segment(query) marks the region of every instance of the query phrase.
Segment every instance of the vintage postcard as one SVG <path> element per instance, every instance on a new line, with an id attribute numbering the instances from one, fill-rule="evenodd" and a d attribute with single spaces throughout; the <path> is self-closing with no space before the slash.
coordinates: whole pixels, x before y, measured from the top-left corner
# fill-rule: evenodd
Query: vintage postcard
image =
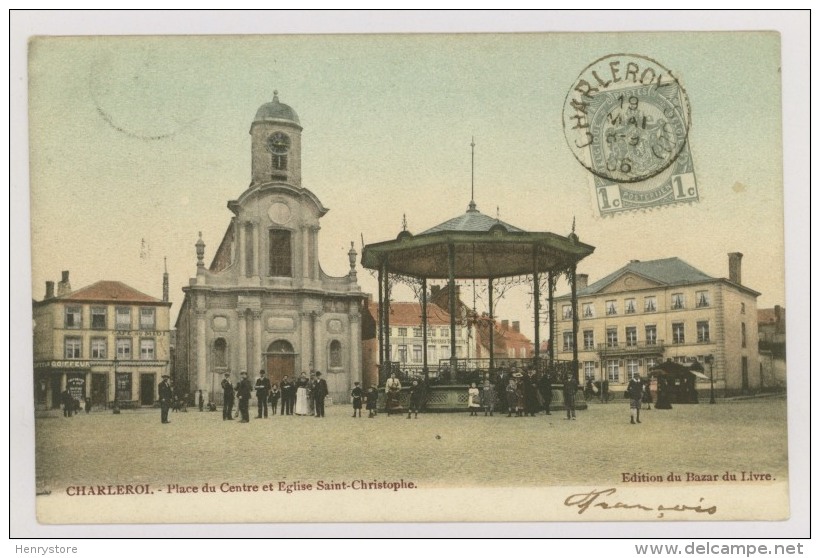
<path id="1" fill-rule="evenodd" d="M 28 46 L 32 350 L 26 374 L 31 380 L 37 521 L 43 524 L 400 522 L 682 522 L 783 521 L 791 517 L 788 412 L 793 396 L 786 360 L 786 324 L 781 35 L 775 31 L 668 32 L 339 35 L 31 36 Z"/>

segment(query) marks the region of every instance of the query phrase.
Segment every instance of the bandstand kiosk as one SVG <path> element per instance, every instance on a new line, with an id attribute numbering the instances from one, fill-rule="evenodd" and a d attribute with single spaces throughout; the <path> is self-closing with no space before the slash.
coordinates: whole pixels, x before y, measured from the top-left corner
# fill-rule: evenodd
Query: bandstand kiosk
<path id="1" fill-rule="evenodd" d="M 529 232 L 480 212 L 472 199 L 465 213 L 415 235 L 403 229 L 395 239 L 366 245 L 362 252 L 362 267 L 377 271 L 379 285 L 378 302 L 379 385 L 383 386 L 390 373 L 396 373 L 404 386 L 413 379 L 419 379 L 427 389 L 426 406 L 429 410 L 463 410 L 467 394 L 466 377 L 482 378 L 494 374 L 501 366 L 512 365 L 535 368 L 541 374 L 548 374 L 558 382 L 569 373 L 579 374 L 577 349 L 578 319 L 575 275 L 578 262 L 593 252 L 595 247 L 580 242 L 574 230 L 567 236 L 546 232 Z M 450 321 L 450 340 L 456 340 L 457 314 L 456 280 L 487 281 L 489 322 L 494 325 L 493 306 L 494 282 L 524 276 L 532 285 L 534 324 L 534 357 L 527 359 L 514 359 L 516 363 L 506 363 L 490 351 L 488 359 L 457 358 L 455 341 L 450 343 L 450 358 L 428 363 L 427 316 L 428 280 L 447 280 Z M 390 361 L 390 285 L 391 275 L 420 284 L 423 357 L 421 370 L 402 371 L 398 363 Z M 573 349 L 572 361 L 559 361 L 554 358 L 555 323 L 553 313 L 549 312 L 548 355 L 540 355 L 541 285 L 545 275 L 549 307 L 553 309 L 553 298 L 557 279 L 563 275 L 567 278 L 571 289 Z M 554 387 L 553 403 L 562 404 L 561 390 Z M 494 328 L 491 324 L 489 333 L 492 348 Z"/>

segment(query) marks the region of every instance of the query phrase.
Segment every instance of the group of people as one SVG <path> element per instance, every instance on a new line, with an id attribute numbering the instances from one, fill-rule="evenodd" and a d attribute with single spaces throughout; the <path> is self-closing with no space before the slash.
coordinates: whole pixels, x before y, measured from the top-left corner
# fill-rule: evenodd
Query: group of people
<path id="1" fill-rule="evenodd" d="M 75 414 L 79 414 L 82 406 L 81 401 L 73 396 L 66 388 L 60 395 L 60 401 L 63 407 L 63 417 L 71 417 Z M 89 413 L 91 409 L 91 400 L 87 397 L 83 397 L 85 412 Z"/>
<path id="2" fill-rule="evenodd" d="M 257 419 L 268 418 L 268 405 L 270 405 L 272 415 L 276 415 L 279 405 L 281 415 L 313 416 L 322 419 L 325 415 L 325 399 L 329 393 L 327 384 L 320 371 L 312 371 L 309 377 L 303 372 L 294 383 L 286 375 L 279 383 L 271 382 L 264 370 L 260 370 L 259 375 L 252 387 L 245 371 L 241 372 L 239 381 L 235 386 L 231 383 L 230 372 L 226 372 L 221 385 L 223 392 L 223 420 L 233 420 L 233 408 L 235 399 L 238 403 L 238 414 L 242 416 L 240 422 L 249 422 L 250 418 L 249 404 L 253 392 L 257 401 Z"/>

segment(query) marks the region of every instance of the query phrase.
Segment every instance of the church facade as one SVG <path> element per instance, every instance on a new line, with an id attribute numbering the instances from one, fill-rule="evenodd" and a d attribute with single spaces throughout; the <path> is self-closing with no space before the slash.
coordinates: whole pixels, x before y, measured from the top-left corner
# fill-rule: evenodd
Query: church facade
<path id="1" fill-rule="evenodd" d="M 352 243 L 349 255 L 350 273 L 338 278 L 323 273 L 318 256 L 320 220 L 328 211 L 315 194 L 301 185 L 301 161 L 302 129 L 296 112 L 274 95 L 272 102 L 261 105 L 251 125 L 252 183 L 237 199 L 227 202 L 233 216 L 209 266 L 205 265 L 205 241 L 200 237 L 196 243 L 197 271 L 187 287 L 176 324 L 176 347 L 173 380 L 178 389 L 193 394 L 201 390 L 206 402 L 221 402 L 220 381 L 228 371 L 235 383 L 241 372 L 247 372 L 251 381 L 264 369 L 272 382 L 316 370 L 323 373 L 334 401 L 346 401 L 354 381 L 361 381 L 361 311 L 365 297 L 358 284 L 355 268 L 357 258 Z"/>

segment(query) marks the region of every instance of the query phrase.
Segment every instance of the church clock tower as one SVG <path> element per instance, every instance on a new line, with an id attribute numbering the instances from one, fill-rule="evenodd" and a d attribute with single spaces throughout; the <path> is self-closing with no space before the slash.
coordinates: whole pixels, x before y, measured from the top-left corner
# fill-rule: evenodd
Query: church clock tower
<path id="1" fill-rule="evenodd" d="M 301 188 L 301 127 L 298 116 L 291 107 L 279 101 L 278 92 L 274 91 L 273 100 L 261 106 L 258 110 L 251 126 L 250 133 L 252 137 L 252 181 L 251 186 L 274 182 L 284 183 Z"/>

